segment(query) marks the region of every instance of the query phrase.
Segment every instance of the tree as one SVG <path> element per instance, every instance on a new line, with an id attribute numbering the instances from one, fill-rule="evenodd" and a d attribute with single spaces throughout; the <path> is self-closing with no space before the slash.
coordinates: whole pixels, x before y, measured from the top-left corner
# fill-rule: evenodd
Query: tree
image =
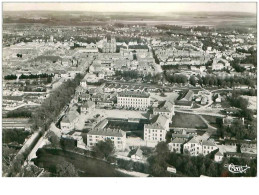
<path id="1" fill-rule="evenodd" d="M 63 161 L 63 162 L 57 165 L 56 168 L 56 176 L 59 177 L 78 177 L 78 174 L 76 169 L 73 164 L 66 161 Z"/>
<path id="2" fill-rule="evenodd" d="M 23 177 L 36 177 L 41 173 L 43 169 L 40 168 L 34 165 L 27 164 L 26 166 L 22 167 L 21 171 L 19 175 Z"/>
<path id="3" fill-rule="evenodd" d="M 8 171 L 8 169 L 12 162 L 17 152 L 16 150 L 7 146 L 3 146 L 2 149 L 2 167 L 3 173 L 7 173 Z"/>
<path id="4" fill-rule="evenodd" d="M 155 176 L 162 176 L 166 174 L 166 170 L 168 165 L 167 161 L 169 158 L 170 151 L 169 150 L 168 146 L 166 142 L 160 142 L 156 145 L 155 150 L 155 154 L 148 158 L 148 161 L 150 165 L 150 172 Z"/>
<path id="5" fill-rule="evenodd" d="M 216 120 L 216 124 L 221 128 L 223 125 L 223 118 L 217 117 Z"/>
<path id="6" fill-rule="evenodd" d="M 196 81 L 195 76 L 191 75 L 193 76 L 191 76 L 189 81 L 191 85 L 196 86 Z"/>
<path id="7" fill-rule="evenodd" d="M 54 132 L 50 131 L 48 135 L 47 134 L 48 139 L 53 147 L 55 148 L 60 147 L 60 139 L 59 138 Z"/>
<path id="8" fill-rule="evenodd" d="M 167 159 L 169 154 L 170 154 L 170 151 L 166 142 L 160 142 L 156 145 L 155 150 L 155 152 L 160 156 L 161 156 L 165 159 Z"/>
<path id="9" fill-rule="evenodd" d="M 51 83 L 52 81 L 52 77 L 48 76 L 50 77 L 47 77 L 47 83 Z"/>
<path id="10" fill-rule="evenodd" d="M 103 158 L 107 160 L 108 158 L 114 154 L 115 150 L 114 143 L 109 139 L 105 140 L 107 141 L 100 141 L 93 147 L 93 151 L 95 156 L 103 159 Z"/>
<path id="11" fill-rule="evenodd" d="M 199 171 L 200 173 L 200 175 L 205 175 L 206 173 L 206 168 L 204 163 L 203 163 Z"/>
<path id="12" fill-rule="evenodd" d="M 166 133 L 166 143 L 170 143 L 172 138 L 172 133 L 170 131 Z"/>

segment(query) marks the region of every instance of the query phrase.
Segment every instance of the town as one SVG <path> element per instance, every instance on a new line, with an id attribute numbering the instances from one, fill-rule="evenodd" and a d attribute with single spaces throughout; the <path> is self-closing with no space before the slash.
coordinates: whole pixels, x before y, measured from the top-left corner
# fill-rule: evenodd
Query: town
<path id="1" fill-rule="evenodd" d="M 116 16 L 112 15 L 108 19 L 97 16 L 62 13 L 58 15 L 51 13 L 33 13 L 26 15 L 3 12 L 3 60 L 2 64 L 3 76 L 2 124 L 3 130 L 3 176 L 45 177 L 47 176 L 62 177 L 90 176 L 95 177 L 147 177 L 151 176 L 174 177 L 216 177 L 257 176 L 257 38 L 256 15 L 247 16 L 248 23 L 218 26 L 200 25 L 183 25 L 151 23 L 145 23 L 145 19 L 139 22 L 133 21 L 116 20 Z M 228 172 L 224 165 L 232 163 L 251 167 L 243 174 L 235 174 Z M 70 19 L 62 21 L 62 14 L 66 15 Z"/>

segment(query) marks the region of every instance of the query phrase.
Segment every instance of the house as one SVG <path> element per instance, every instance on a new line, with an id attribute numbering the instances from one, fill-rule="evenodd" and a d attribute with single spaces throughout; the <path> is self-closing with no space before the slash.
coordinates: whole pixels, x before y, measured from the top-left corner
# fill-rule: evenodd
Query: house
<path id="1" fill-rule="evenodd" d="M 157 108 L 154 108 L 153 110 L 153 114 L 155 115 L 159 115 L 157 114 L 165 116 L 170 120 L 170 124 L 172 121 L 172 117 L 175 115 L 174 110 L 174 103 L 170 101 L 165 101 L 167 102 L 162 103 L 162 105 Z"/>
<path id="2" fill-rule="evenodd" d="M 206 140 L 202 141 L 202 148 L 203 154 L 205 157 L 208 153 L 209 154 L 214 151 L 218 149 L 218 148 L 214 142 L 210 140 Z"/>
<path id="3" fill-rule="evenodd" d="M 184 142 L 185 144 L 185 139 L 177 138 L 173 139 L 169 144 L 169 148 L 172 152 L 181 153 Z"/>
<path id="4" fill-rule="evenodd" d="M 177 107 L 190 108 L 192 107 L 193 103 L 192 98 L 193 100 L 194 92 L 191 90 L 187 90 L 187 91 L 183 93 L 183 94 L 179 96 L 175 102 L 175 104 Z"/>
<path id="5" fill-rule="evenodd" d="M 224 156 L 219 150 L 215 155 L 214 157 L 214 161 L 217 162 L 221 162 Z"/>
<path id="6" fill-rule="evenodd" d="M 217 93 L 217 94 L 214 95 L 214 100 L 216 103 L 220 103 L 222 100 L 221 95 Z"/>
<path id="7" fill-rule="evenodd" d="M 114 102 L 110 100 L 107 100 L 103 101 L 97 101 L 97 103 L 96 101 L 98 108 L 112 108 L 112 107 L 114 104 Z"/>
<path id="8" fill-rule="evenodd" d="M 188 151 L 191 156 L 199 156 L 197 155 L 202 154 L 202 148 L 201 141 L 198 135 L 197 137 L 193 137 L 191 140 L 184 144 L 184 152 Z"/>
<path id="9" fill-rule="evenodd" d="M 143 151 L 139 148 L 137 149 L 135 154 L 131 155 L 131 159 L 140 160 L 144 159 L 143 158 Z"/>
<path id="10" fill-rule="evenodd" d="M 208 100 L 209 99 L 205 96 L 203 96 L 201 100 L 201 105 L 203 105 L 207 104 Z"/>
<path id="11" fill-rule="evenodd" d="M 80 86 L 77 87 L 76 90 L 75 94 L 79 96 L 85 94 L 86 93 L 86 89 L 80 85 Z"/>
<path id="12" fill-rule="evenodd" d="M 79 97 L 81 101 L 89 101 L 91 98 L 90 94 L 81 94 Z"/>
<path id="13" fill-rule="evenodd" d="M 89 113 L 93 111 L 94 111 L 95 107 L 95 103 L 91 101 L 86 101 L 88 102 L 83 103 L 80 109 L 81 113 L 85 113 L 83 114 Z"/>
<path id="14" fill-rule="evenodd" d="M 87 80 L 86 79 L 82 79 L 80 82 L 80 86 L 84 87 L 82 88 L 87 88 Z"/>
<path id="15" fill-rule="evenodd" d="M 77 123 L 79 119 L 78 116 L 79 118 L 79 113 L 75 110 L 70 110 L 62 119 L 60 123 L 60 127 L 63 134 L 66 134 L 75 128 L 75 124 Z"/>
<path id="16" fill-rule="evenodd" d="M 234 123 L 240 121 L 241 121 L 243 125 L 244 123 L 244 118 L 241 118 L 241 119 L 237 117 L 232 117 L 227 115 L 227 116 L 223 118 L 223 125 L 228 126 L 230 126 Z"/>

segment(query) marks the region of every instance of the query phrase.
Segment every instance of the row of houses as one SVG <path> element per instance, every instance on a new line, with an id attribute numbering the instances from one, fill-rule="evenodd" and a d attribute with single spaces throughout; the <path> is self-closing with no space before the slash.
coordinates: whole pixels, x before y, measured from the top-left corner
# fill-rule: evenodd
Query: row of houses
<path id="1" fill-rule="evenodd" d="M 103 89 L 105 93 L 114 92 L 132 91 L 137 92 L 145 92 L 143 91 L 147 88 L 141 85 L 134 85 L 118 84 L 106 84 Z"/>

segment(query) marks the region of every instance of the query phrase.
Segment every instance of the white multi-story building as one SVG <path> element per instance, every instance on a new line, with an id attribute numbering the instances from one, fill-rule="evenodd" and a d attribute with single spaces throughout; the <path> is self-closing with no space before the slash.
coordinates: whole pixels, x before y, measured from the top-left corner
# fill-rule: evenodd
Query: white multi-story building
<path id="1" fill-rule="evenodd" d="M 191 156 L 197 156 L 201 154 L 205 156 L 205 155 L 209 154 L 214 151 L 218 149 L 218 148 L 214 142 L 210 140 L 204 139 L 204 137 L 200 136 L 195 136 L 197 137 L 193 137 L 191 140 L 184 144 L 184 148 L 183 146 L 184 151 L 188 151 L 189 152 Z"/>
<path id="2" fill-rule="evenodd" d="M 116 150 L 121 151 L 125 150 L 126 142 L 126 132 L 116 129 L 105 128 L 103 129 L 94 129 L 88 132 L 87 137 L 87 145 L 88 147 L 92 147 L 97 143 L 100 141 L 104 141 L 108 139 L 110 139 L 114 144 Z"/>
<path id="3" fill-rule="evenodd" d="M 125 149 L 126 143 L 126 132 L 123 131 L 119 129 L 116 129 L 106 128 L 108 121 L 109 120 L 105 119 L 104 120 L 97 124 L 96 127 L 87 133 L 87 145 L 88 147 L 92 147 L 101 140 L 104 141 L 108 139 L 112 140 L 114 144 L 116 150 L 121 151 L 122 151 Z"/>
<path id="4" fill-rule="evenodd" d="M 189 152 L 191 156 L 199 156 L 197 155 L 202 154 L 202 150 L 201 139 L 200 141 L 197 137 L 193 137 L 191 140 L 184 144 L 184 152 L 187 151 Z"/>
<path id="5" fill-rule="evenodd" d="M 210 140 L 204 140 L 202 143 L 202 148 L 203 154 L 204 156 L 211 153 L 212 152 L 218 149 L 218 148 L 215 143 Z"/>
<path id="6" fill-rule="evenodd" d="M 147 141 L 164 141 L 167 139 L 165 139 L 167 131 L 169 131 L 169 126 L 170 120 L 166 116 L 160 115 L 155 115 L 151 120 L 151 124 L 145 124 L 144 127 L 144 140 Z"/>
<path id="7" fill-rule="evenodd" d="M 181 149 L 183 145 L 185 142 L 185 140 L 180 138 L 175 138 L 175 139 L 171 141 L 168 145 L 169 145 L 169 148 L 172 152 L 181 153 Z"/>
<path id="8" fill-rule="evenodd" d="M 135 92 L 127 91 L 129 92 L 124 92 L 118 93 L 117 98 L 117 105 L 120 107 L 132 108 L 136 108 L 144 110 L 147 109 L 150 105 L 150 95 L 146 93 L 139 92 Z"/>

